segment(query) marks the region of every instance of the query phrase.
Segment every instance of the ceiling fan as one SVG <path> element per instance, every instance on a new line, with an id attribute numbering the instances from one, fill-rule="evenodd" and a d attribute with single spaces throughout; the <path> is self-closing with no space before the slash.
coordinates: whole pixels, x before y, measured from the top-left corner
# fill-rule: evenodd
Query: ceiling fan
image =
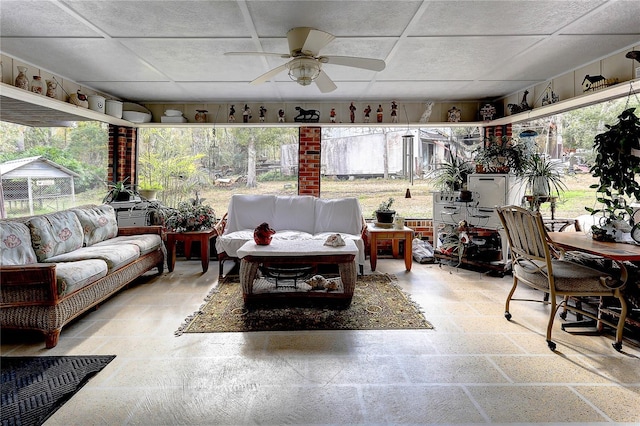
<path id="1" fill-rule="evenodd" d="M 262 52 L 226 52 L 225 55 L 252 55 L 275 56 L 292 60 L 269 71 L 253 80 L 249 84 L 260 84 L 269 80 L 282 71 L 288 70 L 289 77 L 301 85 L 306 86 L 315 82 L 322 93 L 328 93 L 338 88 L 335 84 L 322 69 L 322 64 L 326 63 L 359 68 L 376 71 L 381 71 L 386 67 L 383 60 L 367 58 L 344 56 L 320 56 L 319 51 L 336 38 L 332 34 L 308 27 L 297 27 L 288 31 L 287 36 L 290 52 L 289 54 Z"/>

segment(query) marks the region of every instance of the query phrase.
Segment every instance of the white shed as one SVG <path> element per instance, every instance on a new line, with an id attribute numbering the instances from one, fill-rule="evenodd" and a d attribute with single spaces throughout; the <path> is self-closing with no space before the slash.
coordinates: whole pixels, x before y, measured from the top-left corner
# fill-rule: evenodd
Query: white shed
<path id="1" fill-rule="evenodd" d="M 41 156 L 36 156 L 8 161 L 0 165 L 0 216 L 4 217 L 11 211 L 26 211 L 27 203 L 29 215 L 34 215 L 34 202 L 39 209 L 59 210 L 65 208 L 64 203 L 67 199 L 71 203 L 75 203 L 75 195 L 74 178 L 81 176 L 64 167 Z M 60 206 L 59 202 L 63 202 L 63 206 Z"/>

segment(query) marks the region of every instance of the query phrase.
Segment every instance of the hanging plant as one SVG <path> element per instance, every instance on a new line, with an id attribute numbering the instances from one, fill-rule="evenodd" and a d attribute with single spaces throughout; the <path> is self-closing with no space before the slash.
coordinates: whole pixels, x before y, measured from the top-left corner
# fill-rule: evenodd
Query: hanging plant
<path id="1" fill-rule="evenodd" d="M 640 170 L 640 119 L 634 114 L 635 108 L 628 108 L 618 116 L 619 121 L 614 125 L 605 125 L 608 130 L 596 136 L 594 146 L 596 157 L 593 165 L 590 170 L 592 176 L 599 178 L 599 183 L 589 186 L 597 190 L 597 201 L 604 206 L 598 209 L 585 207 L 592 215 L 602 213 L 604 218 L 600 226 L 594 225 L 594 234 L 601 234 L 602 228 L 607 228 L 613 223 L 631 218 L 632 210 L 626 201 L 625 197 L 634 198 L 640 201 L 640 183 L 636 178 Z"/>

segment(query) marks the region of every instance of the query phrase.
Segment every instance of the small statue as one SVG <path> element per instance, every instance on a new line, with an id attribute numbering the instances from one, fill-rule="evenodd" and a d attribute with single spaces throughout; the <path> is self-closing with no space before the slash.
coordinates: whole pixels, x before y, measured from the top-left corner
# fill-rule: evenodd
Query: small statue
<path id="1" fill-rule="evenodd" d="M 228 119 L 229 124 L 230 123 L 234 123 L 235 121 L 235 115 L 236 111 L 235 109 L 235 105 L 231 105 L 230 108 Z"/>
<path id="2" fill-rule="evenodd" d="M 383 119 L 383 109 L 381 105 L 380 103 L 377 109 L 377 114 L 376 118 L 378 123 L 382 123 Z"/>
<path id="3" fill-rule="evenodd" d="M 355 114 L 356 108 L 353 103 L 354 102 L 351 102 L 349 107 L 350 113 L 350 119 L 351 123 L 354 123 L 355 121 Z"/>
<path id="4" fill-rule="evenodd" d="M 432 110 L 434 103 L 433 101 L 427 101 L 425 104 L 425 109 L 420 119 L 419 120 L 420 123 L 427 123 L 432 113 Z"/>
<path id="5" fill-rule="evenodd" d="M 461 110 L 453 106 L 452 108 L 448 110 L 448 122 L 459 122 L 461 117 Z"/>
<path id="6" fill-rule="evenodd" d="M 370 106 L 371 105 L 367 105 L 367 106 L 364 110 L 364 121 L 365 123 L 369 123 L 370 118 L 370 114 L 372 110 Z"/>
<path id="7" fill-rule="evenodd" d="M 398 122 L 397 111 L 397 103 L 394 101 L 392 101 L 391 110 L 391 119 L 392 123 L 396 123 Z"/>
<path id="8" fill-rule="evenodd" d="M 330 121 L 331 123 L 335 123 L 336 121 L 336 113 L 335 108 L 331 108 L 330 115 Z"/>
<path id="9" fill-rule="evenodd" d="M 259 121 L 262 123 L 266 122 L 265 121 L 265 114 L 267 110 L 264 106 L 260 106 L 259 111 Z"/>
<path id="10" fill-rule="evenodd" d="M 272 239 L 272 235 L 277 232 L 271 228 L 268 223 L 264 222 L 257 227 L 254 231 L 254 240 L 257 245 L 269 245 Z"/>
<path id="11" fill-rule="evenodd" d="M 247 104 L 244 105 L 243 116 L 243 122 L 247 124 L 252 117 L 251 112 L 251 110 Z"/>
<path id="12" fill-rule="evenodd" d="M 283 109 L 279 109 L 278 114 L 278 122 L 280 123 L 284 123 L 285 121 L 285 111 Z"/>
<path id="13" fill-rule="evenodd" d="M 496 113 L 496 107 L 489 103 L 487 103 L 480 109 L 480 113 L 484 121 L 493 120 L 494 117 Z"/>

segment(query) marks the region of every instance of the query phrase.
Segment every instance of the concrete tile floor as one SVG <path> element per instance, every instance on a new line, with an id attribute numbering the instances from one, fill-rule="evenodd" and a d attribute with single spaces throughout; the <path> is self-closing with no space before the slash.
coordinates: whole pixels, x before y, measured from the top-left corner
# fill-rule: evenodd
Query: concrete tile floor
<path id="1" fill-rule="evenodd" d="M 559 318 L 554 329 L 557 353 L 548 350 L 544 336 L 548 307 L 537 303 L 513 302 L 511 323 L 503 319 L 504 303 L 512 277 L 499 278 L 449 266 L 415 264 L 410 274 L 404 271 L 403 260 L 380 259 L 377 271 L 396 274 L 402 287 L 421 305 L 435 330 L 371 331 L 319 331 L 199 334 L 173 335 L 181 323 L 203 303 L 203 298 L 217 282 L 217 263 L 212 261 L 208 273 L 202 274 L 199 260 L 179 261 L 173 273 L 147 277 L 64 329 L 57 347 L 47 351 L 40 336 L 20 336 L 3 332 L 2 354 L 7 356 L 34 355 L 115 354 L 116 358 L 45 423 L 51 425 L 369 424 L 527 424 L 539 423 L 618 424 L 640 425 L 640 347 L 634 340 L 625 340 L 622 354 L 611 348 L 612 336 L 574 335 L 561 331 Z M 540 298 L 538 293 L 522 288 L 519 295 Z"/>

